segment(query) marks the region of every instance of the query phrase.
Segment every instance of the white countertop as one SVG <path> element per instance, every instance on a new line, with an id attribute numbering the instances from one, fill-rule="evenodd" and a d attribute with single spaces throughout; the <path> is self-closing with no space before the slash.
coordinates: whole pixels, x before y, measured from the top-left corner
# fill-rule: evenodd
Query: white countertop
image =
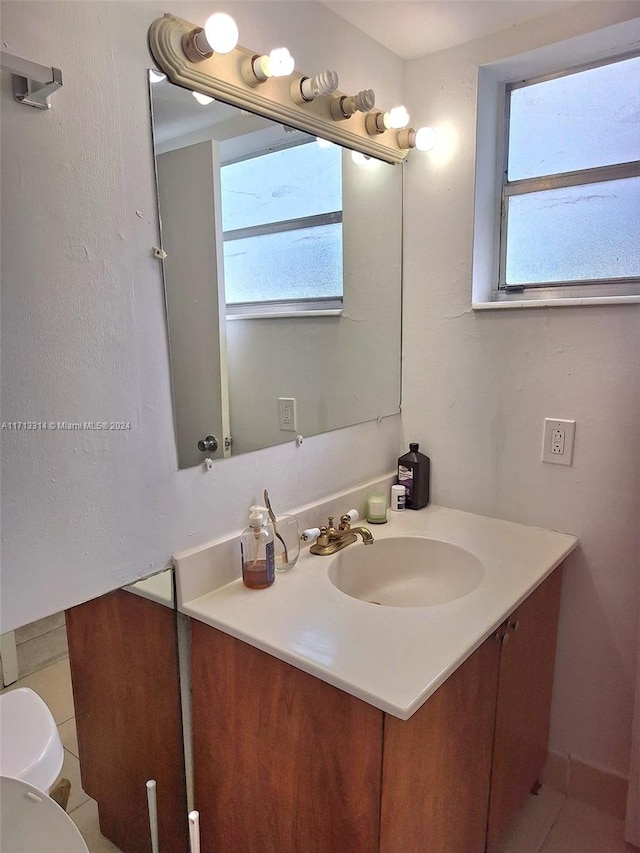
<path id="1" fill-rule="evenodd" d="M 274 585 L 264 590 L 249 590 L 241 583 L 238 539 L 222 541 L 207 548 L 207 559 L 223 561 L 219 574 L 225 584 L 185 602 L 179 598 L 178 609 L 189 616 L 236 637 L 403 720 L 409 718 L 449 676 L 560 563 L 578 544 L 575 536 L 434 506 L 417 511 L 389 512 L 389 523 L 369 526 L 376 540 L 393 536 L 419 535 L 451 542 L 475 554 L 484 563 L 485 575 L 478 588 L 461 598 L 445 604 L 424 607 L 380 607 L 351 597 L 337 589 L 327 577 L 332 557 L 312 556 L 305 547 L 293 571 L 277 575 Z M 189 590 L 189 582 L 180 582 L 181 573 L 190 572 L 193 559 L 204 559 L 201 551 L 175 558 L 179 590 Z M 361 540 L 347 548 L 364 548 Z"/>
<path id="2" fill-rule="evenodd" d="M 127 591 L 170 608 L 174 607 L 173 582 L 173 572 L 171 568 L 167 568 L 150 576 L 122 588 Z"/>

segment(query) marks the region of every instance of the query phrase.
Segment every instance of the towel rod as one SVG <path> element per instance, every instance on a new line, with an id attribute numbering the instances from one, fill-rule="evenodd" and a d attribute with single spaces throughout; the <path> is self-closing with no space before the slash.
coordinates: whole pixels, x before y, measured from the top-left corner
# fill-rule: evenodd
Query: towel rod
<path id="1" fill-rule="evenodd" d="M 62 73 L 60 69 L 44 66 L 12 55 L 4 51 L 0 51 L 0 68 L 4 71 L 10 72 L 12 77 L 12 87 L 15 100 L 23 104 L 41 109 L 49 109 L 51 105 L 47 97 L 62 86 Z"/>

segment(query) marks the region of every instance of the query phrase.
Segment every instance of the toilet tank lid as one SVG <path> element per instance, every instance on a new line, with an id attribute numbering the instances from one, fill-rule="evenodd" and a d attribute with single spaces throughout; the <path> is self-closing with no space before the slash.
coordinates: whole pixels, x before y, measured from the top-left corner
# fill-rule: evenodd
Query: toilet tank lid
<path id="1" fill-rule="evenodd" d="M 49 708 L 40 696 L 29 688 L 17 688 L 0 695 L 0 771 L 2 775 L 24 779 L 42 790 L 47 791 L 59 774 L 62 766 L 64 752 L 55 720 Z"/>

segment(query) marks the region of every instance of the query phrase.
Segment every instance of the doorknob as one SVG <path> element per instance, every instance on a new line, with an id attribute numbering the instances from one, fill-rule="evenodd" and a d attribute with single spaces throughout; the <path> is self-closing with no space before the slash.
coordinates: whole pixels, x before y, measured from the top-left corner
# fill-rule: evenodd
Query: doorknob
<path id="1" fill-rule="evenodd" d="M 205 438 L 198 441 L 198 449 L 202 452 L 215 452 L 218 448 L 218 440 L 214 436 L 210 435 Z"/>

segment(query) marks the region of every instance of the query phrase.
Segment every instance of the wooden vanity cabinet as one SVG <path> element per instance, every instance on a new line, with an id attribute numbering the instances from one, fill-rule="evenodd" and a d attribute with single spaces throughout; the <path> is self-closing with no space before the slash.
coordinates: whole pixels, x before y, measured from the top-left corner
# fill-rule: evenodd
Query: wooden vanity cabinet
<path id="1" fill-rule="evenodd" d="M 195 807 L 200 812 L 202 853 L 338 853 L 481 853 L 502 834 L 529 791 L 545 762 L 561 572 L 555 571 L 514 614 L 467 659 L 408 721 L 402 721 L 249 645 L 192 619 L 191 626 Z M 507 624 L 519 621 L 517 632 Z"/>
<path id="2" fill-rule="evenodd" d="M 187 807 L 176 634 L 176 614 L 173 609 L 123 590 L 118 590 L 67 610 L 66 617 L 82 783 L 84 791 L 97 801 L 101 833 L 125 853 L 152 853 L 147 802 L 146 781 L 156 779 L 160 850 L 175 853 L 188 853 Z"/>

